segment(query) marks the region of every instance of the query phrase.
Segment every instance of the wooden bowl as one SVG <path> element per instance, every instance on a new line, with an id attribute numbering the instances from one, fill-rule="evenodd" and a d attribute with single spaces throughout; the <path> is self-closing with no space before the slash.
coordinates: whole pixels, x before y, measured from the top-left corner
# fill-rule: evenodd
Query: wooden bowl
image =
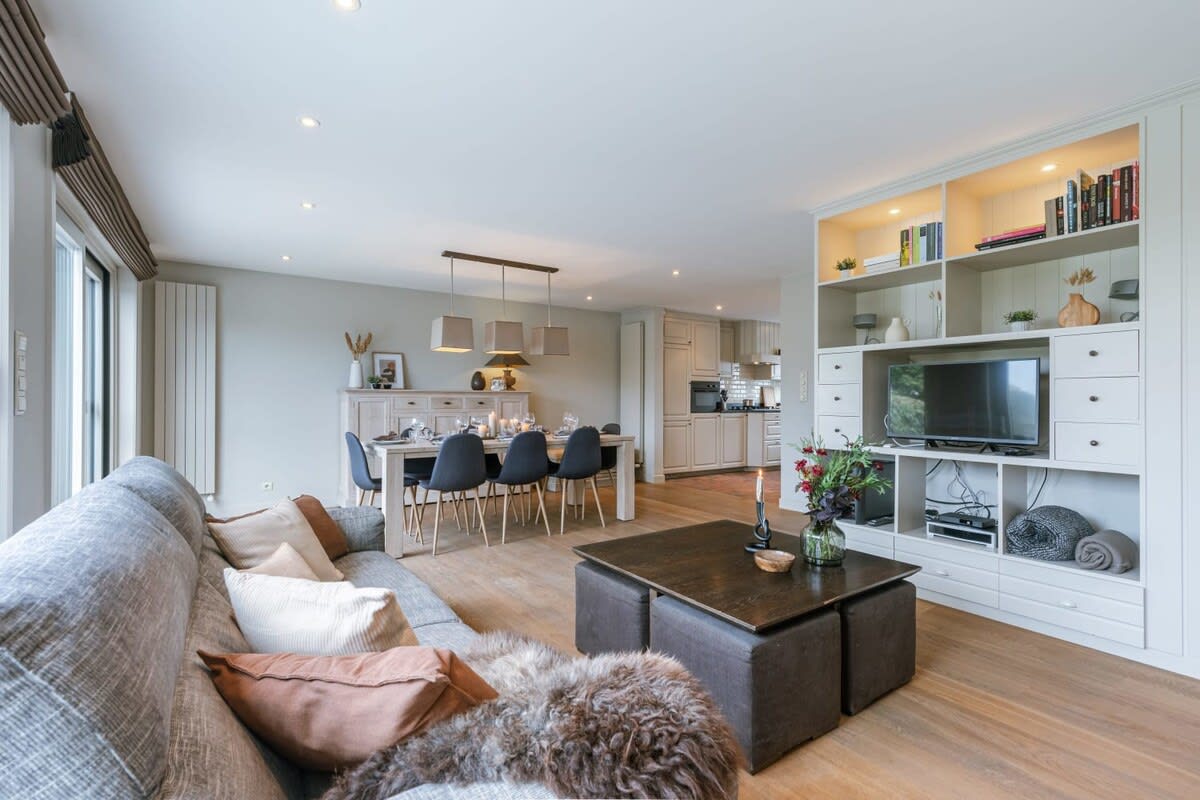
<path id="1" fill-rule="evenodd" d="M 792 567 L 796 558 L 794 554 L 781 550 L 771 549 L 756 552 L 754 556 L 756 565 L 764 571 L 774 573 L 783 573 L 789 571 Z"/>

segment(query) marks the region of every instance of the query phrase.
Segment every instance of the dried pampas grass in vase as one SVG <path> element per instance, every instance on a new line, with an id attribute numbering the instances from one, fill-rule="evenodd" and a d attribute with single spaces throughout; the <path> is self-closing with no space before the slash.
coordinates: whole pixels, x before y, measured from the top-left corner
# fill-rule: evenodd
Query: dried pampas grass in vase
<path id="1" fill-rule="evenodd" d="M 361 358 L 369 348 L 374 334 L 370 332 L 364 337 L 357 335 L 352 339 L 349 333 L 345 331 L 344 335 L 346 344 L 352 355 L 353 359 L 350 369 L 348 387 L 352 389 L 361 389 L 364 385 Z"/>

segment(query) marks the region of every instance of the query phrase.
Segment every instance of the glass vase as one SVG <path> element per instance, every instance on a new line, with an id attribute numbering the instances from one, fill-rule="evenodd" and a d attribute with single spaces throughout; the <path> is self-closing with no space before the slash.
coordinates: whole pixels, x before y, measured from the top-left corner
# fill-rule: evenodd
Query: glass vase
<path id="1" fill-rule="evenodd" d="M 824 523 L 813 521 L 804 532 L 803 550 L 806 561 L 812 565 L 832 567 L 842 565 L 845 553 L 845 535 L 834 521 Z"/>

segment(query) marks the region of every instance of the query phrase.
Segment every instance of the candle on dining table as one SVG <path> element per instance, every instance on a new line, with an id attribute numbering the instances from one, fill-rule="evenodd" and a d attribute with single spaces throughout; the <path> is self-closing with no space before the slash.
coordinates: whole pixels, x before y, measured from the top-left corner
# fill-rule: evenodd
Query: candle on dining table
<path id="1" fill-rule="evenodd" d="M 531 424 L 528 422 L 523 422 L 521 425 L 522 432 L 527 432 L 531 430 Z"/>
<path id="2" fill-rule="evenodd" d="M 489 428 L 488 424 L 482 423 L 477 426 L 478 433 L 481 438 L 487 438 L 488 434 Z"/>
<path id="3" fill-rule="evenodd" d="M 494 411 L 488 413 L 488 426 L 487 430 L 495 431 L 497 420 L 496 414 Z"/>
<path id="4" fill-rule="evenodd" d="M 762 503 L 764 499 L 763 471 L 760 469 L 757 476 L 755 490 L 755 494 L 756 502 Z"/>

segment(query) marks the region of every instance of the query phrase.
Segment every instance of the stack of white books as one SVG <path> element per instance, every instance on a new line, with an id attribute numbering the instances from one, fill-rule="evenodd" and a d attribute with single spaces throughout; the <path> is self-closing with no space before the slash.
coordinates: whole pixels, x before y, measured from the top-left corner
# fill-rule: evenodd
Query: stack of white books
<path id="1" fill-rule="evenodd" d="M 866 258 L 863 262 L 867 274 L 881 272 L 900 267 L 900 252 L 895 252 L 882 255 L 870 258 Z"/>

